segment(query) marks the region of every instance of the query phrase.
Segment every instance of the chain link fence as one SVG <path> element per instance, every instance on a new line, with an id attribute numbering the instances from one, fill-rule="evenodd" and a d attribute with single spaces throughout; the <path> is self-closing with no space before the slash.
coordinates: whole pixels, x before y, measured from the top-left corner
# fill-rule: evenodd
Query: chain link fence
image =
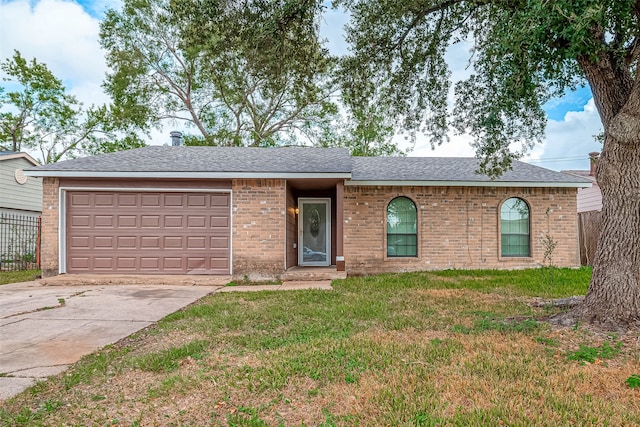
<path id="1" fill-rule="evenodd" d="M 0 271 L 10 271 L 36 269 L 40 269 L 40 248 L 41 226 L 41 217 L 6 213 L 0 213 Z"/>

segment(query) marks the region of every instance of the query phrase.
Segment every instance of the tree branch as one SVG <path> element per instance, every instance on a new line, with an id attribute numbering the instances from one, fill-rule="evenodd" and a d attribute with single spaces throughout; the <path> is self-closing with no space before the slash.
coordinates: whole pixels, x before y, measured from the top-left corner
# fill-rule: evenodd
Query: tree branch
<path id="1" fill-rule="evenodd" d="M 419 11 L 405 30 L 390 49 L 393 50 L 400 48 L 410 33 L 430 14 L 437 12 L 444 13 L 449 8 L 457 4 L 468 2 L 467 0 L 449 0 L 436 4 Z M 485 0 L 476 2 L 478 7 L 487 3 Z"/>

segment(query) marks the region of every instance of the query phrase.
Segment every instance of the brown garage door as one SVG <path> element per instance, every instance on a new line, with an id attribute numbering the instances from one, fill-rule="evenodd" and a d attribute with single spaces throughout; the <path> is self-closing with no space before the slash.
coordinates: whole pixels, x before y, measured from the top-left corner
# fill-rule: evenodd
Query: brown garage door
<path id="1" fill-rule="evenodd" d="M 68 191 L 67 196 L 66 233 L 67 273 L 138 273 L 161 274 L 230 274 L 230 193 L 225 193 Z"/>

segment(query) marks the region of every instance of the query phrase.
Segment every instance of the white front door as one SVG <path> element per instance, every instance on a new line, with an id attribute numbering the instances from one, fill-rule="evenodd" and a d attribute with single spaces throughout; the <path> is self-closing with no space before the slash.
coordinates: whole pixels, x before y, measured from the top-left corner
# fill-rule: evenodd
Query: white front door
<path id="1" fill-rule="evenodd" d="M 331 263 L 331 200 L 328 198 L 298 198 L 299 213 L 298 224 L 298 255 L 299 265 L 304 266 L 329 266 Z"/>

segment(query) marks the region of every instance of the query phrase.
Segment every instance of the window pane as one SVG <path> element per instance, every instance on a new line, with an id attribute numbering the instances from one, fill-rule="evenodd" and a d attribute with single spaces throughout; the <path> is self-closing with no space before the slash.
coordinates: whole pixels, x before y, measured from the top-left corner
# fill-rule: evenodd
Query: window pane
<path id="1" fill-rule="evenodd" d="M 405 197 L 398 197 L 390 202 L 387 208 L 387 256 L 394 257 L 398 257 L 417 256 L 417 210 L 415 204 L 409 199 Z"/>
<path id="2" fill-rule="evenodd" d="M 529 208 L 526 202 L 519 198 L 509 198 L 502 204 L 500 214 L 501 238 L 501 252 L 502 256 L 530 256 L 530 215 Z"/>

